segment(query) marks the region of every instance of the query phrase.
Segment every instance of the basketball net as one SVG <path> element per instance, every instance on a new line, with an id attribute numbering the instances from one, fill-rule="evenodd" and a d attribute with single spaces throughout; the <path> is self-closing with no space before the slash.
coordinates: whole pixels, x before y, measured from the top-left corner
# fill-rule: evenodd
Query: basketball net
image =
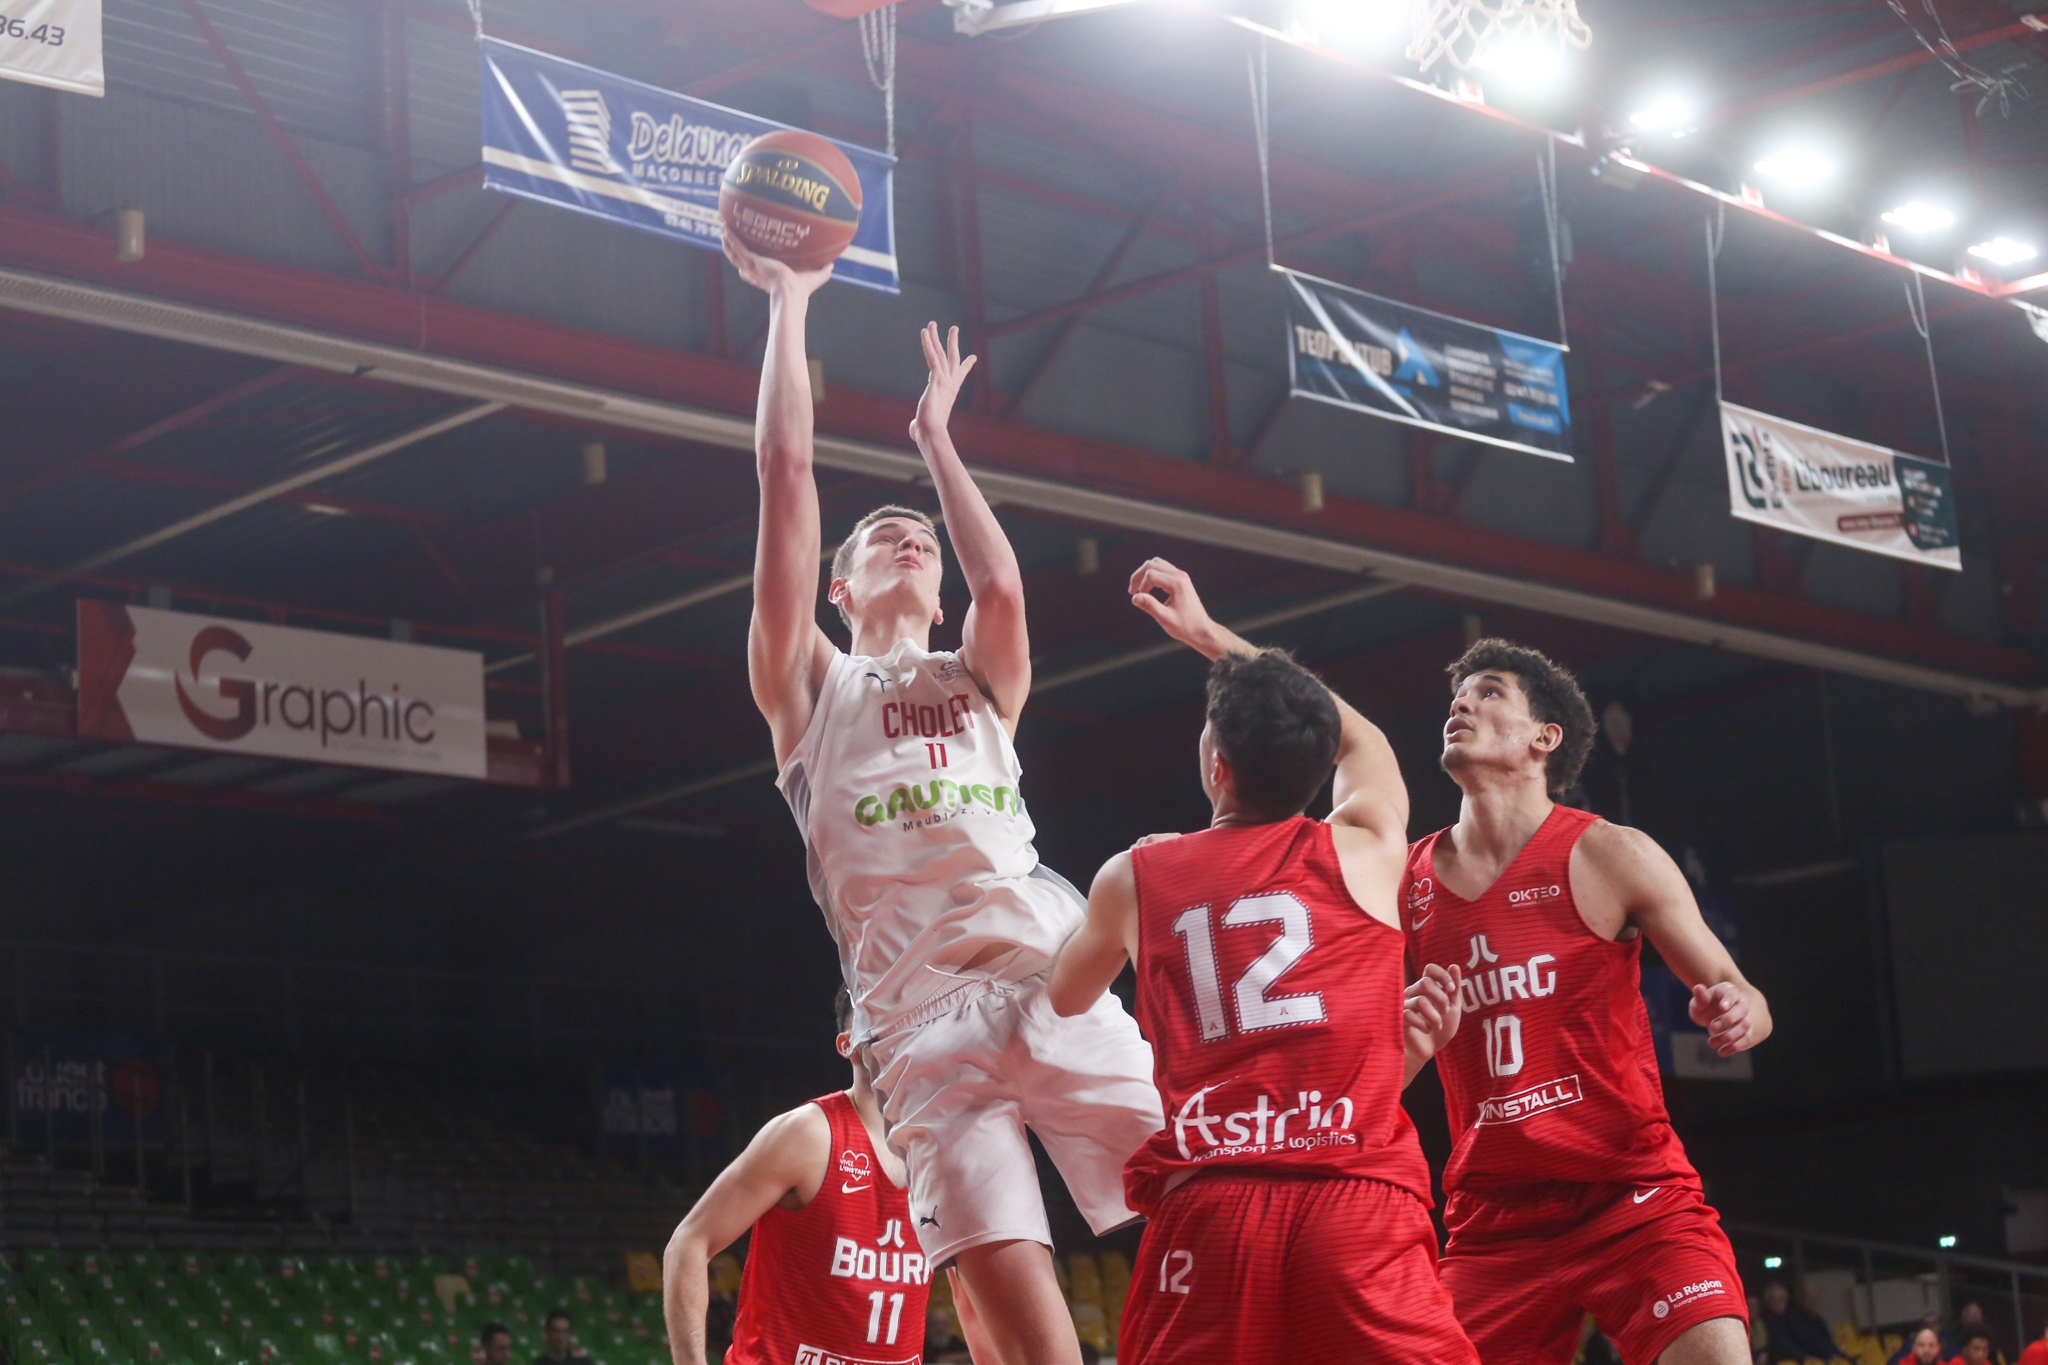
<path id="1" fill-rule="evenodd" d="M 885 108 L 885 150 L 890 156 L 895 156 L 896 5 L 892 3 L 857 16 L 864 58 L 871 83 L 883 93 Z"/>
<path id="2" fill-rule="evenodd" d="M 1561 51 L 1566 44 L 1585 50 L 1590 44 L 1592 33 L 1578 14 L 1574 0 L 1417 0 L 1414 35 L 1405 55 L 1425 73 L 1439 60 L 1446 60 L 1459 71 L 1471 70 L 1487 54 L 1532 49 Z"/>

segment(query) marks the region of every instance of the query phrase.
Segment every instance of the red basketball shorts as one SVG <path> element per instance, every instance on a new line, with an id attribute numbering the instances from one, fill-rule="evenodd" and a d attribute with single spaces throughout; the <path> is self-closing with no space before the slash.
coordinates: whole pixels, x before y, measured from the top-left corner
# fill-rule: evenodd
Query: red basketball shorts
<path id="1" fill-rule="evenodd" d="M 1457 1323 L 1450 1300 L 1437 1276 L 1435 1233 L 1424 1205 L 1407 1191 L 1372 1179 L 1256 1176 L 1212 1173 L 1191 1180 L 1164 1198 L 1145 1230 L 1119 1334 L 1119 1365 L 1329 1365 L 1386 1362 L 1402 1365 L 1476 1365 L 1478 1357 Z"/>
<path id="2" fill-rule="evenodd" d="M 1716 1214 L 1695 1190 L 1679 1187 L 1546 1185 L 1514 1198 L 1452 1197 L 1445 1213 L 1451 1236 L 1442 1261 L 1441 1276 L 1484 1365 L 1570 1365 L 1587 1311 L 1616 1342 L 1627 1365 L 1652 1365 L 1681 1332 L 1718 1316 L 1747 1321 L 1746 1299 L 1730 1246 Z"/>

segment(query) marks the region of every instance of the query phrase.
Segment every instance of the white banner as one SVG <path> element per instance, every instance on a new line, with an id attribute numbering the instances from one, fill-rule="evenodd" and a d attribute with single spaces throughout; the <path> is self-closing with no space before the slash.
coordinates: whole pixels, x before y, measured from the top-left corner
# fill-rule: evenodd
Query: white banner
<path id="1" fill-rule="evenodd" d="M 1962 568 L 1949 467 L 1724 402 L 1720 404 L 1732 513 L 1737 518 L 1820 539 L 1954 571 Z"/>
<path id="2" fill-rule="evenodd" d="M 472 652 L 199 616 L 99 601 L 79 600 L 79 736 L 483 779 L 487 761 L 482 657 Z"/>
<path id="3" fill-rule="evenodd" d="M 105 84 L 102 51 L 101 0 L 0 0 L 0 77 L 93 96 L 105 96 Z"/>

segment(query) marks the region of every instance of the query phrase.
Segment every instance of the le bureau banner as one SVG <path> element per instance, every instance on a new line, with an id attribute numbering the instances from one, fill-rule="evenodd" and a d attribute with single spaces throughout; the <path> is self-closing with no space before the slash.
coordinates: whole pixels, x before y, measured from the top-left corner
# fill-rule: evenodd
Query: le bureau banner
<path id="1" fill-rule="evenodd" d="M 480 779 L 487 776 L 482 655 L 466 651 L 214 618 L 100 601 L 78 601 L 79 674 L 79 736 Z"/>
<path id="2" fill-rule="evenodd" d="M 1553 459 L 1572 461 L 1570 416 L 1563 346 L 1421 309 L 1290 271 L 1281 271 L 1286 281 L 1291 393 L 1375 415 Z"/>
<path id="3" fill-rule="evenodd" d="M 1959 572 L 1962 565 L 1949 467 L 1939 463 L 1830 433 L 1725 402 L 1720 405 L 1732 515 L 1741 519 L 1798 534 Z"/>
<path id="4" fill-rule="evenodd" d="M 90 96 L 105 96 L 105 82 L 102 52 L 101 0 L 0 0 L 0 77 Z"/>
<path id="5" fill-rule="evenodd" d="M 721 248 L 720 185 L 726 166 L 751 139 L 784 126 L 492 38 L 482 39 L 482 158 L 488 187 L 544 201 L 716 250 Z M 893 225 L 893 157 L 855 144 L 836 142 L 854 166 L 864 199 L 858 230 L 834 268 L 835 279 L 891 292 L 899 292 Z"/>

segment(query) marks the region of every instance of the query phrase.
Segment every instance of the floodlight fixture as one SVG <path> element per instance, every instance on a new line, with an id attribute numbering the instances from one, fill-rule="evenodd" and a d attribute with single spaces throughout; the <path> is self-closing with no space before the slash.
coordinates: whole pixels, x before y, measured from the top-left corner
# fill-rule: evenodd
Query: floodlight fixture
<path id="1" fill-rule="evenodd" d="M 1833 162 L 1819 153 L 1807 147 L 1791 147 L 1779 150 L 1755 163 L 1755 169 L 1760 173 L 1791 188 L 1811 188 L 1832 179 L 1835 169 Z"/>
<path id="2" fill-rule="evenodd" d="M 1924 234 L 1943 230 L 1953 226 L 1957 216 L 1946 208 L 1919 200 L 1912 200 L 1884 212 L 1880 215 L 1881 221 L 1915 234 Z"/>
<path id="3" fill-rule="evenodd" d="M 1473 65 L 1518 85 L 1529 86 L 1548 85 L 1561 74 L 1564 66 L 1564 54 L 1560 42 L 1546 40 L 1533 34 L 1510 34 L 1486 44 L 1474 56 Z"/>
<path id="4" fill-rule="evenodd" d="M 1989 240 L 1972 245 L 1967 248 L 1969 254 L 1999 267 L 2011 266 L 2034 258 L 2039 252 L 2034 246 L 2000 235 Z"/>
<path id="5" fill-rule="evenodd" d="M 1631 128 L 1642 133 L 1681 137 L 1694 128 L 1695 112 L 1689 100 L 1675 95 L 1666 95 L 1656 99 L 1628 115 L 1628 123 Z"/>
<path id="6" fill-rule="evenodd" d="M 1341 48 L 1374 44 L 1406 32 L 1407 9 L 1399 0 L 1316 0 L 1306 7 L 1306 17 L 1323 44 Z"/>

